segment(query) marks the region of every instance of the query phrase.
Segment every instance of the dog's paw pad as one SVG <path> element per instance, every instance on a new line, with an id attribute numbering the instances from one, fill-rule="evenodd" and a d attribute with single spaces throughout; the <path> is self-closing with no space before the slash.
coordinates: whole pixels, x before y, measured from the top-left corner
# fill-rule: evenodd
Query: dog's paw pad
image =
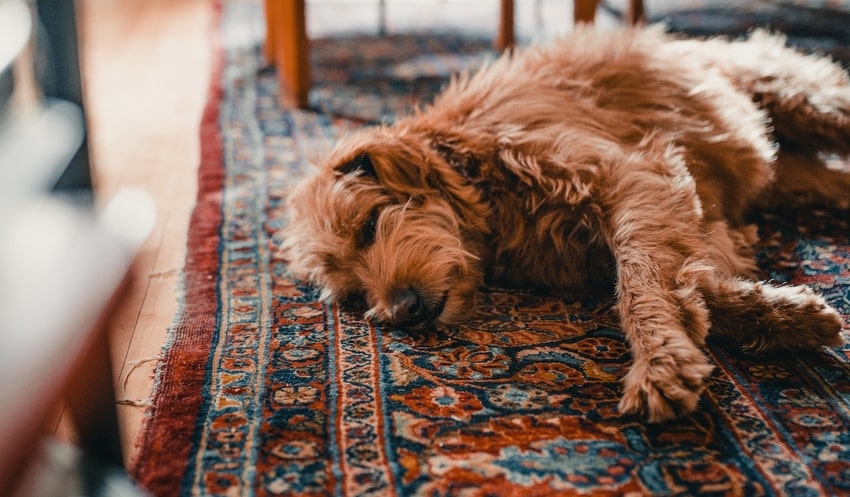
<path id="1" fill-rule="evenodd" d="M 620 413 L 637 415 L 652 423 L 668 421 L 695 411 L 704 387 L 704 380 L 714 368 L 702 358 L 688 363 L 681 363 L 671 355 L 657 354 L 652 360 L 634 365 L 624 379 L 624 393 L 619 405 Z"/>

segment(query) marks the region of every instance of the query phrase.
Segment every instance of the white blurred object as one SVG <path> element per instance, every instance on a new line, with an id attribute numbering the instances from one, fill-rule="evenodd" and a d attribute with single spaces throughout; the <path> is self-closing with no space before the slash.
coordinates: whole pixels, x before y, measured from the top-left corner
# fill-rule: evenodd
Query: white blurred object
<path id="1" fill-rule="evenodd" d="M 59 397 L 62 385 L 91 341 L 92 332 L 108 311 L 108 305 L 121 286 L 140 247 L 152 229 L 155 217 L 154 203 L 147 194 L 137 189 L 118 193 L 99 214 L 58 195 L 33 196 L 18 207 L 0 238 L 0 400 L 0 440 L 4 440 L 4 449 L 23 448 L 32 434 L 34 414 L 47 412 Z"/>
<path id="2" fill-rule="evenodd" d="M 0 71 L 4 70 L 13 62 L 27 42 L 32 28 L 32 23 L 31 14 L 26 4 L 19 0 L 0 0 L 0 32 L 5 40 L 0 45 Z"/>
<path id="3" fill-rule="evenodd" d="M 0 213 L 12 208 L 25 198 L 37 193 L 50 189 L 59 177 L 73 155 L 82 143 L 85 128 L 82 112 L 75 104 L 59 100 L 50 100 L 26 111 L 12 111 L 0 119 Z M 3 225 L 0 219 L 0 230 Z"/>
<path id="4" fill-rule="evenodd" d="M 100 214 L 100 222 L 105 229 L 114 234 L 128 247 L 139 247 L 147 237 L 153 228 L 155 221 L 155 205 L 150 195 L 145 191 L 139 188 L 127 188 L 118 192 L 103 209 Z"/>
<path id="5" fill-rule="evenodd" d="M 79 458 L 56 458 L 58 451 L 37 452 L 40 430 L 47 415 L 63 395 L 84 390 L 104 385 L 76 385 L 72 383 L 81 371 L 92 371 L 84 360 L 103 361 L 108 366 L 103 324 L 141 246 L 154 226 L 155 207 L 147 193 L 130 189 L 120 192 L 99 212 L 93 207 L 89 183 L 59 188 L 68 173 L 88 177 L 84 112 L 80 105 L 55 98 L 44 98 L 35 74 L 32 33 L 34 4 L 16 0 L 0 0 L 0 442 L 0 494 L 7 495 L 22 479 L 22 470 L 29 469 L 32 496 L 46 496 L 52 491 L 39 485 L 54 475 L 59 482 L 66 481 L 60 462 L 72 463 Z M 118 438 L 117 427 L 103 427 L 116 432 L 104 436 Z M 103 485 L 104 495 L 111 495 L 115 489 Z M 103 484 L 109 486 L 111 476 L 104 474 Z M 73 91 L 64 98 L 75 100 Z M 110 377 L 103 382 L 111 388 Z"/>
<path id="6" fill-rule="evenodd" d="M 12 221 L 7 224 L 0 242 L 0 377 L 0 440 L 11 442 L 20 434 L 17 427 L 29 420 L 19 418 L 27 413 L 40 411 L 38 403 L 57 396 L 61 385 L 57 385 L 56 378 L 64 378 L 85 346 L 89 333 L 106 310 L 107 304 L 121 285 L 142 243 L 153 227 L 155 216 L 154 203 L 147 194 L 139 190 L 127 190 L 116 195 L 98 215 L 59 196 L 35 196 L 18 208 Z"/>

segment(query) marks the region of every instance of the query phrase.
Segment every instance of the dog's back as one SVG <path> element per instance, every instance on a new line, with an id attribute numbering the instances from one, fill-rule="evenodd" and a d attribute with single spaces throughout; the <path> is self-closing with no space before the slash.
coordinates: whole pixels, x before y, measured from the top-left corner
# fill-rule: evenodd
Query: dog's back
<path id="1" fill-rule="evenodd" d="M 749 203 L 755 199 L 772 178 L 771 163 L 777 150 L 769 136 L 769 117 L 728 76 L 702 60 L 701 44 L 683 44 L 677 47 L 658 28 L 629 30 L 615 36 L 580 27 L 575 33 L 553 45 L 528 48 L 513 56 L 507 55 L 473 75 L 457 78 L 424 114 L 416 117 L 413 126 L 438 129 L 463 128 L 463 134 L 478 143 L 487 142 L 498 148 L 506 166 L 520 177 L 547 175 L 557 177 L 563 164 L 577 169 L 609 158 L 612 163 L 622 163 L 621 154 L 637 154 L 666 157 L 661 164 L 682 163 L 697 180 L 699 194 L 710 218 L 740 220 Z M 534 157 L 536 168 L 521 159 Z M 682 175 L 683 171 L 669 171 L 673 175 Z"/>

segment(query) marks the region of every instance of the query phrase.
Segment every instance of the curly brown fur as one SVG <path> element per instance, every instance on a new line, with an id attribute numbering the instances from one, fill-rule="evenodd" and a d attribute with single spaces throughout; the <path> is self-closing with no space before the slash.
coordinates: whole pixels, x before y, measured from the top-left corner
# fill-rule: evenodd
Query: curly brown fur
<path id="1" fill-rule="evenodd" d="M 842 317 L 811 289 L 752 282 L 755 229 L 744 222 L 752 207 L 791 202 L 846 208 L 850 200 L 850 176 L 824 167 L 817 152 L 850 153 L 850 79 L 831 61 L 791 51 L 782 40 L 759 32 L 744 42 L 674 40 L 655 28 L 629 30 L 612 36 L 581 27 L 560 42 L 507 55 L 474 74 L 456 78 L 432 105 L 390 126 L 367 128 L 343 140 L 322 167 L 298 186 L 289 200 L 291 214 L 284 244 L 292 272 L 320 286 L 326 299 L 363 294 L 372 319 L 411 329 L 463 323 L 474 312 L 476 291 L 486 282 L 586 292 L 609 285 L 617 295 L 622 328 L 632 348 L 633 364 L 625 378 L 620 410 L 660 422 L 694 410 L 712 366 L 701 348 L 709 331 L 732 339 L 750 351 L 810 350 L 842 343 Z"/>

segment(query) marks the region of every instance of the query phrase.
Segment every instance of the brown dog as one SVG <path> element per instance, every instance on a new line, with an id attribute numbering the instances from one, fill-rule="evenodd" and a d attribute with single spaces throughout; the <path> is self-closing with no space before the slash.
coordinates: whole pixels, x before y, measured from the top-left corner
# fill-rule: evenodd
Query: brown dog
<path id="1" fill-rule="evenodd" d="M 291 214 L 283 247 L 293 273 L 320 286 L 326 299 L 362 293 L 369 307 L 367 317 L 396 326 L 414 329 L 461 323 L 474 312 L 476 290 L 486 282 L 587 292 L 609 283 L 616 292 L 621 325 L 632 349 L 633 364 L 625 379 L 620 409 L 659 422 L 694 410 L 712 365 L 701 349 L 708 331 L 726 336 L 750 351 L 810 350 L 841 344 L 842 317 L 811 289 L 749 281 L 755 267 L 751 246 L 757 231 L 743 220 L 750 209 L 778 202 L 846 209 L 850 204 L 850 175 L 823 165 L 818 152 L 850 153 L 850 78 L 833 62 L 785 49 L 784 40 L 758 32 L 744 42 L 673 40 L 653 27 L 612 35 L 581 28 L 552 46 L 530 48 L 502 58 L 470 76 L 457 77 L 432 105 L 394 124 L 362 130 L 341 143 L 324 166 L 298 186 L 289 200 Z"/>

